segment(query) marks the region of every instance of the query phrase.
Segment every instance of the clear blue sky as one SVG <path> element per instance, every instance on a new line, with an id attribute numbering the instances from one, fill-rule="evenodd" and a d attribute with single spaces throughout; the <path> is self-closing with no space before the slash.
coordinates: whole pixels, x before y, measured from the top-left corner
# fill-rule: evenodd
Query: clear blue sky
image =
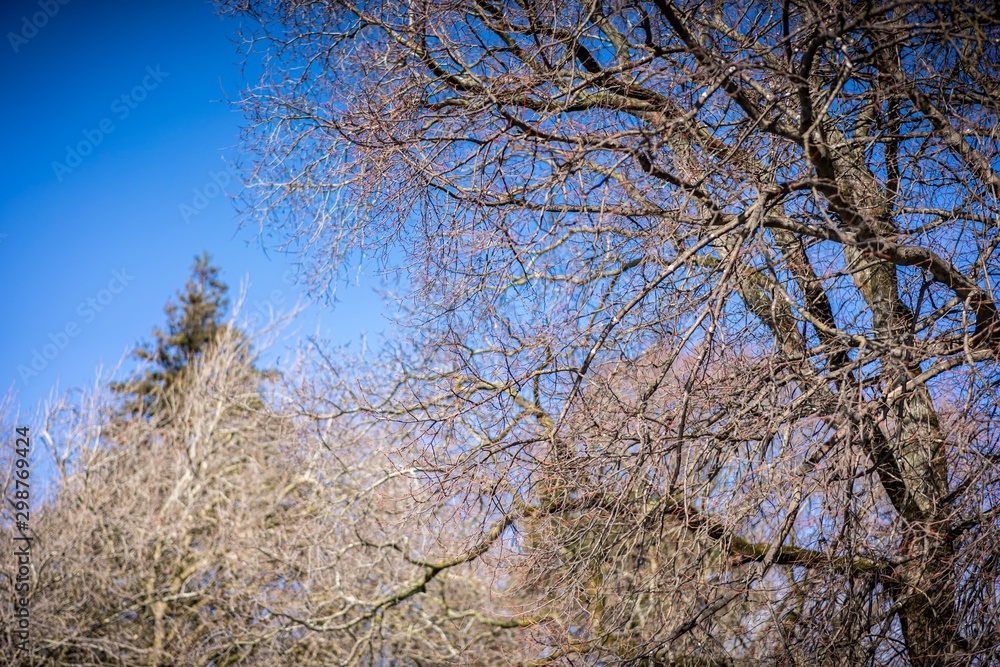
<path id="1" fill-rule="evenodd" d="M 164 321 L 163 304 L 183 285 L 194 255 L 204 250 L 211 252 L 233 288 L 247 275 L 252 283 L 248 305 L 266 307 L 274 295 L 286 309 L 304 293 L 291 281 L 293 259 L 261 248 L 251 228 L 240 232 L 235 208 L 226 194 L 216 194 L 212 176 L 224 181 L 225 159 L 236 154 L 241 116 L 222 100 L 239 96 L 240 76 L 234 22 L 217 16 L 213 4 L 200 0 L 149 1 L 59 0 L 5 0 L 0 11 L 0 88 L 3 92 L 4 160 L 0 164 L 0 279 L 5 291 L 3 325 L 0 329 L 0 393 L 13 386 L 25 412 L 31 413 L 38 400 L 47 396 L 56 381 L 63 389 L 91 384 L 97 365 L 114 365 L 126 350 Z M 339 289 L 337 307 L 312 307 L 298 327 L 310 335 L 318 324 L 331 342 L 343 343 L 387 329 L 381 305 L 369 287 Z M 39 374 L 21 377 L 34 361 Z M 231 195 L 240 188 L 234 180 L 226 188 Z"/>

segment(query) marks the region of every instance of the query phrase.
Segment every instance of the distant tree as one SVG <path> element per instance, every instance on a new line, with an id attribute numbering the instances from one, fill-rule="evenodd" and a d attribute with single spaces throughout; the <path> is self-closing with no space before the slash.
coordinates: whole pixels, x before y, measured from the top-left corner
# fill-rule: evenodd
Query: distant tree
<path id="1" fill-rule="evenodd" d="M 499 665 L 501 644 L 506 654 L 516 647 L 475 614 L 489 607 L 487 579 L 457 561 L 440 564 L 448 572 L 422 584 L 435 598 L 420 605 L 400 604 L 389 591 L 422 581 L 423 564 L 409 562 L 389 545 L 422 546 L 426 559 L 442 559 L 433 530 L 451 532 L 450 543 L 476 530 L 448 515 L 416 525 L 399 525 L 399 518 L 412 515 L 411 476 L 385 468 L 379 436 L 360 439 L 348 429 L 319 431 L 289 403 L 261 401 L 261 375 L 248 361 L 246 336 L 222 326 L 216 339 L 178 373 L 158 407 L 157 418 L 116 421 L 114 397 L 99 391 L 51 407 L 46 419 L 46 438 L 34 433 L 39 449 L 49 437 L 72 455 L 49 502 L 32 506 L 31 634 L 28 652 L 16 650 L 15 583 L 20 564 L 13 545 L 12 505 L 0 508 L 0 592 L 0 665 L 191 667 L 378 664 L 442 666 L 462 651 L 476 654 L 463 665 Z M 330 633 L 303 632 L 300 620 L 318 615 L 337 620 L 342 630 Z M 0 423 L 10 424 L 9 405 L 0 401 Z"/>
<path id="2" fill-rule="evenodd" d="M 158 403 L 184 370 L 205 353 L 216 340 L 220 332 L 227 328 L 224 318 L 229 307 L 228 285 L 220 279 L 220 269 L 212 263 L 212 258 L 206 251 L 196 257 L 183 292 L 178 292 L 176 299 L 168 302 L 164 309 L 167 317 L 166 329 L 154 328 L 152 344 L 146 343 L 134 352 L 134 357 L 150 365 L 141 376 L 128 382 L 114 384 L 113 389 L 126 396 L 127 412 L 148 416 L 155 410 Z"/>

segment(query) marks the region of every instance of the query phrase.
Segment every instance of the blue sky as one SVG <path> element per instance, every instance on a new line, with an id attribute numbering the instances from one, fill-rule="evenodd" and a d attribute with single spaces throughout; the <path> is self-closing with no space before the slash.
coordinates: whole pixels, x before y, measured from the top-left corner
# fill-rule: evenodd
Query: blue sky
<path id="1" fill-rule="evenodd" d="M 204 250 L 211 252 L 232 287 L 249 277 L 248 309 L 287 308 L 305 295 L 294 281 L 294 259 L 260 245 L 252 228 L 240 231 L 234 204 L 216 183 L 233 195 L 240 187 L 224 170 L 237 151 L 241 116 L 223 101 L 239 97 L 240 78 L 234 21 L 217 16 L 213 4 L 199 0 L 128 2 L 81 0 L 6 0 L 0 10 L 0 85 L 8 102 L 2 106 L 5 158 L 0 164 L 0 282 L 5 289 L 3 325 L 0 329 L 0 383 L 16 391 L 23 411 L 29 414 L 57 383 L 63 389 L 91 384 L 98 365 L 110 366 L 163 319 L 163 305 L 183 285 L 194 256 Z M 320 328 L 329 341 L 343 344 L 387 329 L 381 304 L 369 286 L 338 289 L 339 304 L 311 307 L 294 329 L 308 335 Z"/>

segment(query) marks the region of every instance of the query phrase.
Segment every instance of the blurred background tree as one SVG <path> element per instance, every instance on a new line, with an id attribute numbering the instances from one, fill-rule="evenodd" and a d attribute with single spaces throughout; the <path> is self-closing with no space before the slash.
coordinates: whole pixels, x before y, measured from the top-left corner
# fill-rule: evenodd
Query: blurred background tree
<path id="1" fill-rule="evenodd" d="M 205 354 L 218 338 L 219 333 L 231 329 L 225 320 L 230 306 L 229 287 L 221 278 L 221 270 L 212 263 L 212 257 L 206 252 L 196 256 L 184 289 L 165 305 L 166 323 L 165 328 L 156 327 L 153 331 L 153 341 L 144 343 L 134 352 L 133 357 L 146 365 L 140 377 L 125 382 L 113 383 L 111 387 L 125 398 L 125 414 L 147 417 L 152 415 L 184 371 Z"/>

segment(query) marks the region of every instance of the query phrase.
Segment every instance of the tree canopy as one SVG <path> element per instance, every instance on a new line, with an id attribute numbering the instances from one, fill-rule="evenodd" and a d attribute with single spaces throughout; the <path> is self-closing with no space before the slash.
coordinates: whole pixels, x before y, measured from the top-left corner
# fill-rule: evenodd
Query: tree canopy
<path id="1" fill-rule="evenodd" d="M 994 2 L 668 1 L 270 2 L 224 2 L 258 27 L 248 29 L 248 53 L 263 65 L 263 78 L 247 93 L 247 214 L 310 261 L 317 290 L 361 255 L 377 255 L 409 279 L 407 337 L 363 389 L 339 363 L 311 412 L 318 420 L 347 418 L 394 424 L 400 460 L 424 470 L 429 501 L 477 515 L 483 527 L 476 559 L 494 559 L 498 581 L 532 601 L 512 631 L 537 642 L 529 660 L 570 664 L 907 664 L 915 666 L 985 664 L 998 660 L 997 520 L 998 261 L 1000 19 Z M 419 604 L 420 587 L 397 591 L 398 604 Z"/>

